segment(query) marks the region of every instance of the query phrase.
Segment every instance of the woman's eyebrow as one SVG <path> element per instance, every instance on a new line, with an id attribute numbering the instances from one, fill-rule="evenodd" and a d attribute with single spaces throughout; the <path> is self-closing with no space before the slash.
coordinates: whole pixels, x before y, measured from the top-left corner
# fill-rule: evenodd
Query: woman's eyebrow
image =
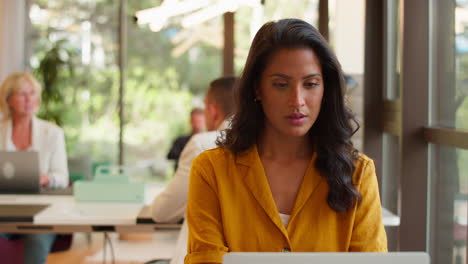
<path id="1" fill-rule="evenodd" d="M 317 73 L 313 73 L 315 74 L 310 74 L 303 77 L 303 79 L 306 79 L 314 77 L 320 77 L 321 75 Z"/>
<path id="2" fill-rule="evenodd" d="M 291 77 L 287 75 L 279 73 L 273 73 L 275 74 L 271 74 L 270 77 L 280 77 L 288 79 L 291 79 Z"/>
<path id="3" fill-rule="evenodd" d="M 280 77 L 288 79 L 291 79 L 291 77 L 287 75 L 279 73 L 273 73 L 275 74 L 271 74 L 270 77 Z M 318 77 L 322 76 L 318 73 L 312 73 L 314 74 L 310 74 L 303 77 L 304 80 L 310 78 L 314 77 Z"/>

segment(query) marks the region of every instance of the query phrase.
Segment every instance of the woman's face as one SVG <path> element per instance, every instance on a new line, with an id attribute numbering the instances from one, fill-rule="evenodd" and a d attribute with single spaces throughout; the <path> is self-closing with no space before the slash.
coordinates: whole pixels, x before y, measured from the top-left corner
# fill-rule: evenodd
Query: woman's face
<path id="1" fill-rule="evenodd" d="M 313 125 L 319 114 L 324 91 L 323 75 L 320 62 L 314 51 L 309 48 L 298 48 L 288 49 L 284 48 L 277 51 L 272 56 L 261 76 L 260 85 L 256 90 L 256 98 L 260 100 L 265 116 L 265 133 L 271 133 L 272 132 L 281 136 L 288 136 L 301 137 L 306 135 Z"/>
<path id="2" fill-rule="evenodd" d="M 28 81 L 22 81 L 19 88 L 10 95 L 7 100 L 8 105 L 13 116 L 32 116 L 36 111 L 39 103 L 38 96 L 35 89 L 33 87 Z"/>

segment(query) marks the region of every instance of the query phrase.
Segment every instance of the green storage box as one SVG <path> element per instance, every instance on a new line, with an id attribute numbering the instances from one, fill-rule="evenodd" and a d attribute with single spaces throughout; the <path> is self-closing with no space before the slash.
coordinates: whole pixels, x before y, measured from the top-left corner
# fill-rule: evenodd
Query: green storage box
<path id="1" fill-rule="evenodd" d="M 129 170 L 123 166 L 104 165 L 97 168 L 95 178 L 91 181 L 76 181 L 73 186 L 75 200 L 79 202 L 117 202 L 140 203 L 144 203 L 146 188 L 144 183 L 140 182 L 130 182 L 127 172 Z"/>

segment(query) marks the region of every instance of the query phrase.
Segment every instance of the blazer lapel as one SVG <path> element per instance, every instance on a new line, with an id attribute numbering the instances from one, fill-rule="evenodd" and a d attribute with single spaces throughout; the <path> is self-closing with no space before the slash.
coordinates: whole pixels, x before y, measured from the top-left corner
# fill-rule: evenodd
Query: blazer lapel
<path id="1" fill-rule="evenodd" d="M 309 164 L 305 174 L 296 199 L 295 204 L 293 208 L 290 220 L 290 223 L 298 213 L 302 209 L 309 198 L 314 192 L 321 183 L 323 179 L 318 171 L 315 166 L 315 162 L 317 154 L 315 151 Z"/>
<path id="2" fill-rule="evenodd" d="M 39 151 L 41 142 L 40 137 L 40 128 L 39 126 L 40 124 L 37 118 L 38 117 L 33 116 L 32 119 L 32 130 L 31 141 L 32 139 L 31 145 L 31 149 L 35 151 Z"/>
<path id="3" fill-rule="evenodd" d="M 7 141 L 9 137 L 11 140 L 12 130 L 12 123 L 11 119 L 3 119 L 1 123 L 1 127 L 0 129 L 1 133 L 0 148 L 1 150 L 6 151 L 7 149 Z"/>
<path id="4" fill-rule="evenodd" d="M 265 174 L 264 169 L 257 151 L 256 145 L 245 152 L 237 156 L 236 162 L 239 164 L 244 165 L 249 167 L 245 176 L 244 181 L 247 187 L 254 197 L 264 210 L 271 220 L 281 231 L 286 237 L 288 237 L 286 229 L 283 224 L 278 211 L 272 195 L 268 181 Z"/>

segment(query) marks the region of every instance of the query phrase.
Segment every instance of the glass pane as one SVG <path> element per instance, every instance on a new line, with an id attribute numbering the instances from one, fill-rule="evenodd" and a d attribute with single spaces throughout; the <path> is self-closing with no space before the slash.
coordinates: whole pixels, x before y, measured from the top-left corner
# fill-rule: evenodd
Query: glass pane
<path id="1" fill-rule="evenodd" d="M 456 80 L 455 85 L 456 89 L 453 101 L 454 105 L 455 117 L 455 128 L 468 129 L 468 100 L 466 100 L 468 93 L 468 1 L 464 1 L 458 0 L 455 10 L 455 55 Z"/>
<path id="2" fill-rule="evenodd" d="M 264 23 L 264 5 L 258 5 L 253 7 L 247 7 L 243 6 L 239 8 L 235 14 L 234 33 L 235 49 L 234 64 L 235 74 L 240 75 L 244 67 L 252 40 L 258 30 Z"/>
<path id="3" fill-rule="evenodd" d="M 30 30 L 26 40 L 30 65 L 38 79 L 43 82 L 44 91 L 42 95 L 43 99 L 39 114 L 39 117 L 54 121 L 60 125 L 65 131 L 67 150 L 71 178 L 91 174 L 92 163 L 107 162 L 116 163 L 118 148 L 118 121 L 117 110 L 119 69 L 117 63 L 118 2 L 101 0 L 92 1 L 56 0 L 31 0 L 29 8 Z M 57 78 L 44 82 L 44 74 L 49 73 L 57 71 Z"/>
<path id="4" fill-rule="evenodd" d="M 244 66 L 252 40 L 259 28 L 265 23 L 273 20 L 277 20 L 285 18 L 297 18 L 305 20 L 315 26 L 317 26 L 318 18 L 318 0 L 279 0 L 275 1 L 265 1 L 262 5 L 259 0 L 257 4 L 253 0 L 251 5 L 241 5 L 239 9 L 236 11 L 235 18 L 235 73 L 240 74 Z"/>
<path id="5" fill-rule="evenodd" d="M 386 0 L 386 16 L 385 23 L 386 31 L 385 33 L 386 41 L 384 42 L 386 55 L 385 60 L 385 81 L 386 87 L 384 95 L 385 99 L 394 100 L 400 98 L 400 84 L 401 68 L 402 34 L 402 17 L 401 0 Z"/>
<path id="6" fill-rule="evenodd" d="M 380 184 L 381 188 L 381 198 L 382 206 L 391 212 L 396 215 L 400 215 L 400 180 L 399 182 L 401 169 L 400 158 L 400 142 L 398 137 L 385 133 L 384 132 L 383 143 L 383 155 L 382 159 L 383 170 L 382 181 Z M 398 232 L 397 228 L 386 228 L 389 251 L 397 251 Z"/>
<path id="7" fill-rule="evenodd" d="M 329 27 L 330 43 L 335 52 L 338 59 L 345 74 L 346 86 L 346 101 L 348 106 L 354 113 L 361 127 L 352 138 L 354 146 L 359 150 L 363 150 L 363 124 L 364 98 L 363 79 L 364 67 L 365 9 L 365 0 L 356 0 L 352 1 L 342 0 L 329 1 L 329 10 L 330 16 Z"/>
<path id="8" fill-rule="evenodd" d="M 431 112 L 431 125 L 461 129 L 468 129 L 468 104 L 466 98 L 468 91 L 468 45 L 466 45 L 468 33 L 468 1 L 457 0 L 452 2 L 442 3 L 434 1 L 437 5 L 433 12 L 438 13 L 435 28 L 439 32 L 433 31 L 435 42 L 432 46 L 434 55 L 433 60 L 438 62 L 433 66 L 434 75 L 437 79 L 433 81 L 431 93 L 432 101 Z M 431 217 L 430 240 L 433 262 L 437 264 L 443 264 L 447 263 L 460 264 L 466 263 L 467 220 L 468 174 L 468 151 L 444 146 L 431 145 L 430 152 L 431 160 L 430 164 L 431 178 L 430 195 Z"/>
<path id="9" fill-rule="evenodd" d="M 222 13 L 199 24 L 184 27 L 181 21 L 190 16 L 193 12 L 173 16 L 160 27 L 155 27 L 153 23 L 140 24 L 130 19 L 127 22 L 128 29 L 125 104 L 125 113 L 127 122 L 124 129 L 125 159 L 125 164 L 137 167 L 141 171 L 137 174 L 148 180 L 166 181 L 173 172 L 172 162 L 166 159 L 168 151 L 176 137 L 191 134 L 190 120 L 190 113 L 193 107 L 203 107 L 203 100 L 204 94 L 210 82 L 222 75 L 223 18 Z M 161 6 L 161 1 L 128 1 L 128 13 L 135 15 L 137 11 Z"/>
<path id="10" fill-rule="evenodd" d="M 445 263 L 462 264 L 466 263 L 467 222 L 468 202 L 468 151 L 449 147 L 439 146 L 431 146 L 431 154 L 433 162 L 431 162 L 431 179 L 432 186 L 431 203 L 433 234 L 431 235 L 434 255 L 432 260 L 436 263 Z"/>

